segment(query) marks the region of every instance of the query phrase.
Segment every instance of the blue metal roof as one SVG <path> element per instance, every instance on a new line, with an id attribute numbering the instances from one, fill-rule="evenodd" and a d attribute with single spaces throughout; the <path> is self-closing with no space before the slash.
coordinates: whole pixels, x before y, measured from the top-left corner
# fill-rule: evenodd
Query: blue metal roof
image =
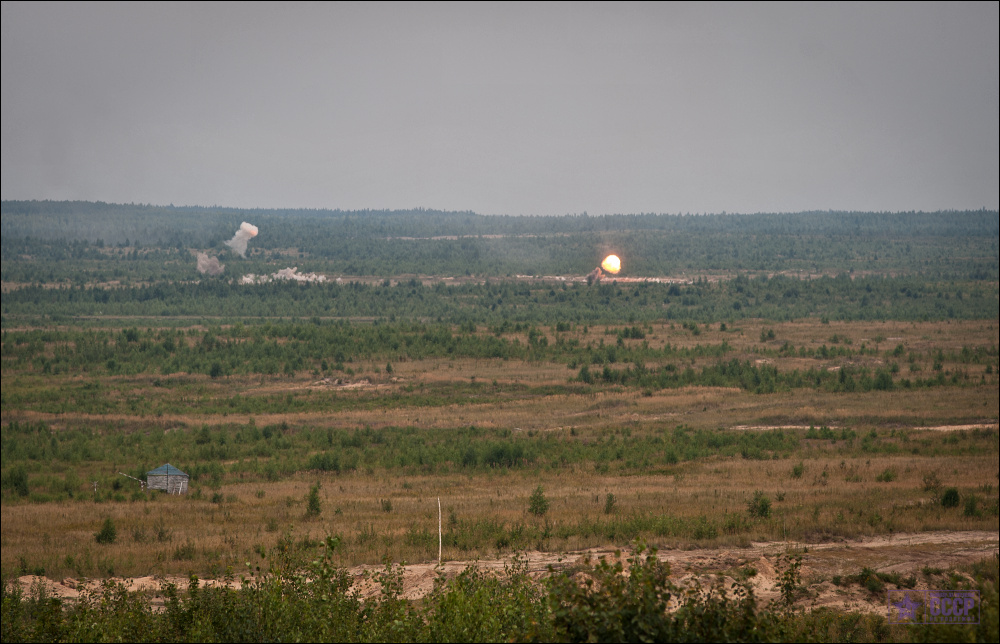
<path id="1" fill-rule="evenodd" d="M 188 476 L 188 475 L 177 468 L 168 463 L 148 472 L 147 471 L 147 476 L 151 475 Z"/>

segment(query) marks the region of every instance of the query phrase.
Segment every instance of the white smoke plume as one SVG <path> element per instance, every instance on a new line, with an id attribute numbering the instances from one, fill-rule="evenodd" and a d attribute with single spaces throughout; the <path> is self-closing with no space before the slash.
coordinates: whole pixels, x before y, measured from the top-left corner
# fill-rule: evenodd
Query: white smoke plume
<path id="1" fill-rule="evenodd" d="M 258 227 L 243 221 L 232 239 L 225 242 L 231 249 L 242 257 L 245 257 L 245 253 L 247 248 L 247 244 L 250 239 L 258 234 Z"/>
<path id="2" fill-rule="evenodd" d="M 247 274 L 241 277 L 240 284 L 263 284 L 274 281 L 280 280 L 300 282 L 325 282 L 327 279 L 325 275 L 313 273 L 297 273 L 297 267 L 291 267 L 282 269 L 269 275 L 261 275 Z"/>
<path id="3" fill-rule="evenodd" d="M 197 255 L 197 269 L 200 273 L 212 276 L 222 275 L 226 265 L 220 263 L 217 257 L 209 257 L 207 254 L 199 252 Z"/>

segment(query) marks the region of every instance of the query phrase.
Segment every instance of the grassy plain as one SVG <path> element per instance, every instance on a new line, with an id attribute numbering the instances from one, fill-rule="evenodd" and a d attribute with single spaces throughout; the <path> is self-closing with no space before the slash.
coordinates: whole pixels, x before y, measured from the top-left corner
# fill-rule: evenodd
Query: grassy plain
<path id="1" fill-rule="evenodd" d="M 53 578 L 238 573 L 279 547 L 311 551 L 330 533 L 345 539 L 337 556 L 344 565 L 393 561 L 424 562 L 437 558 L 437 498 L 442 499 L 445 560 L 469 560 L 529 549 L 558 552 L 629 543 L 640 537 L 651 545 L 673 548 L 745 547 L 755 540 L 808 542 L 934 530 L 997 530 L 998 414 L 997 321 L 891 322 L 742 322 L 732 325 L 646 324 L 643 339 L 617 340 L 624 326 L 545 328 L 533 339 L 518 331 L 504 338 L 551 347 L 612 345 L 691 350 L 680 367 L 703 368 L 719 359 L 694 349 L 727 343 L 726 357 L 774 366 L 778 370 L 892 369 L 893 387 L 850 393 L 819 388 L 788 388 L 765 394 L 734 387 L 689 386 L 663 389 L 579 380 L 579 366 L 555 350 L 542 359 L 412 357 L 393 349 L 332 373 L 309 369 L 282 375 L 43 373 L 35 366 L 4 369 L 2 553 L 3 575 L 43 572 Z M 181 497 L 142 494 L 119 470 L 136 475 L 169 461 L 193 474 L 192 494 Z M 540 485 L 549 503 L 547 513 L 530 514 L 528 498 Z M 98 544 L 94 536 L 109 517 L 118 530 L 114 544 Z M 320 515 L 307 516 L 306 495 L 319 483 Z M 26 495 L 8 485 L 18 467 L 26 474 Z M 959 492 L 959 505 L 945 508 L 940 498 L 952 486 Z M 909 386 L 903 381 L 941 374 L 935 386 Z M 769 502 L 767 512 L 751 504 L 757 491 Z M 473 332 L 484 339 L 493 334 L 481 326 Z M 823 357 L 820 347 L 843 349 Z"/>
<path id="2" fill-rule="evenodd" d="M 801 543 L 875 535 L 940 530 L 996 530 L 996 453 L 981 456 L 845 458 L 800 454 L 806 474 L 795 479 L 791 460 L 760 462 L 737 459 L 714 460 L 634 475 L 603 474 L 585 466 L 558 471 L 398 476 L 389 474 L 303 475 L 281 482 L 228 483 L 217 487 L 222 500 L 162 497 L 154 501 L 58 502 L 42 504 L 5 504 L 3 512 L 5 570 L 32 573 L 40 568 L 51 577 L 139 576 L 195 573 L 218 578 L 229 568 L 242 573 L 274 547 L 315 548 L 327 533 L 344 537 L 341 564 L 377 563 L 386 558 L 420 564 L 437 558 L 437 497 L 444 508 L 444 560 L 491 558 L 517 550 L 572 551 L 601 546 L 626 546 L 638 537 L 659 548 L 747 547 L 752 541 L 791 541 Z M 932 475 L 980 501 L 976 512 L 941 507 L 923 481 Z M 747 513 L 753 491 L 762 490 L 772 502 L 770 516 L 756 519 Z M 529 495 L 540 484 L 551 505 L 544 518 L 528 514 Z M 304 499 L 314 482 L 321 483 L 322 515 L 308 518 Z M 95 544 L 94 536 L 108 516 L 115 522 L 119 539 L 112 545 Z M 898 472 L 891 482 L 878 481 L 885 471 Z M 607 512 L 608 495 L 614 495 L 614 507 Z M 982 444 L 965 436 L 967 444 Z"/>

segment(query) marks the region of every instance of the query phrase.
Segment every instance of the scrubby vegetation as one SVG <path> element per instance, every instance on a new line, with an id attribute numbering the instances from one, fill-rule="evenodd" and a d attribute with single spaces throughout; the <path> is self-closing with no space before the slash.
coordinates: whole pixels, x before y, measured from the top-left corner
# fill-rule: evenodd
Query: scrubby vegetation
<path id="1" fill-rule="evenodd" d="M 890 626 L 882 616 L 840 613 L 822 609 L 807 612 L 793 608 L 792 599 L 799 579 L 793 560 L 782 580 L 782 599 L 769 605 L 759 603 L 749 583 L 704 588 L 679 586 L 671 579 L 669 566 L 639 548 L 627 562 L 605 560 L 570 571 L 555 571 L 538 583 L 517 560 L 501 576 L 471 568 L 448 582 L 441 576 L 432 594 L 418 604 L 401 598 L 400 570 L 389 563 L 372 577 L 381 591 L 362 600 L 345 571 L 336 566 L 331 555 L 339 539 L 327 537 L 320 557 L 307 564 L 279 552 L 269 567 L 244 577 L 240 588 L 202 587 L 193 575 L 186 591 L 168 587 L 163 610 L 154 610 L 148 599 L 109 581 L 100 591 L 66 604 L 37 590 L 26 595 L 18 586 L 3 585 L 2 641 L 223 641 L 227 642 L 284 641 L 499 641 L 620 642 L 653 641 L 709 642 L 886 641 L 997 641 L 997 558 L 984 561 L 977 569 L 973 585 L 982 598 L 980 623 L 966 626 Z"/>
<path id="2" fill-rule="evenodd" d="M 170 590 L 161 605 L 109 581 L 101 591 L 70 603 L 4 583 L 3 641 L 80 640 L 568 641 L 996 639 L 996 600 L 980 628 L 907 630 L 877 617 L 826 610 L 802 611 L 804 592 L 792 563 L 782 574 L 782 601 L 763 602 L 745 585 L 688 593 L 656 559 L 608 562 L 539 574 L 516 565 L 501 577 L 475 568 L 446 581 L 421 602 L 402 599 L 398 563 L 437 561 L 437 498 L 444 513 L 441 540 L 445 561 L 649 544 L 661 548 L 746 548 L 752 541 L 848 539 L 947 530 L 996 531 L 1000 360 L 996 337 L 1000 302 L 996 213 L 812 213 L 741 216 L 480 217 L 471 213 L 264 211 L 38 202 L 2 203 L 0 338 L 3 576 L 197 575 L 218 580 L 248 576 L 240 589 L 200 584 Z M 197 274 L 193 252 L 229 253 L 221 244 L 244 219 L 261 227 L 245 260 L 226 254 L 221 277 Z M 996 564 L 991 559 L 966 572 L 927 567 L 921 581 L 976 587 L 995 599 Z M 191 475 L 190 493 L 182 498 L 148 492 L 141 485 L 146 471 L 169 461 Z M 839 588 L 910 588 L 914 579 L 862 566 L 833 578 Z M 288 265 L 326 274 L 328 282 L 239 284 L 242 273 L 268 274 Z M 620 279 L 588 284 L 582 278 L 612 249 L 627 266 Z M 346 566 L 384 564 L 371 580 L 382 592 L 360 597 Z M 748 583 L 758 572 L 742 563 L 732 578 Z"/>

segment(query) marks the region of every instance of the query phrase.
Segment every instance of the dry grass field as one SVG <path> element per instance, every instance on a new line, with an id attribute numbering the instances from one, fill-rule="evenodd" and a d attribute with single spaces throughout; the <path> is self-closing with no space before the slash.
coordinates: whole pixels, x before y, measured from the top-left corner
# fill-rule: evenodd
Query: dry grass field
<path id="1" fill-rule="evenodd" d="M 580 368 L 557 361 L 450 358 L 398 359 L 356 364 L 352 376 L 327 377 L 304 371 L 291 376 L 175 376 L 176 387 L 154 374 L 97 377 L 107 397 L 142 401 L 161 411 L 47 411 L 31 402 L 41 387 L 76 387 L 95 378 L 79 374 L 5 374 L 2 424 L 43 422 L 52 433 L 86 431 L 97 437 L 116 432 L 139 441 L 153 433 L 195 438 L 198 431 L 234 438 L 243 427 L 282 426 L 288 441 L 325 431 L 437 432 L 441 436 L 470 426 L 539 453 L 538 459 L 511 467 L 464 468 L 454 461 L 427 466 L 363 466 L 338 472 L 303 469 L 273 477 L 252 474 L 278 457 L 264 454 L 218 459 L 215 479 L 208 476 L 209 456 L 174 465 L 205 467 L 188 496 L 136 495 L 133 482 L 120 477 L 121 493 L 94 501 L 89 481 L 114 481 L 118 470 L 152 469 L 162 462 L 128 462 L 105 441 L 77 460 L 28 465 L 29 483 L 76 481 L 72 497 L 24 498 L 4 493 L 2 509 L 2 565 L 5 576 L 38 572 L 53 578 L 197 574 L 216 577 L 257 565 L 277 548 L 310 552 L 327 535 L 341 535 L 340 563 L 351 566 L 389 560 L 422 564 L 438 558 L 438 497 L 443 507 L 444 560 L 465 561 L 502 557 L 523 549 L 555 553 L 626 546 L 638 539 L 663 549 L 747 549 L 755 542 L 828 543 L 882 535 L 936 531 L 997 531 L 998 473 L 997 321 L 826 323 L 742 323 L 723 330 L 716 324 L 692 330 L 669 324 L 652 324 L 643 340 L 652 348 L 729 344 L 730 357 L 772 364 L 780 371 L 897 363 L 896 380 L 942 372 L 957 376 L 954 385 L 849 393 L 807 388 L 761 395 L 737 388 L 693 386 L 659 390 L 612 385 L 581 388 L 571 383 Z M 710 450 L 693 458 L 628 455 L 628 444 L 679 435 L 689 436 L 764 435 L 780 431 L 793 445 L 762 458 Z M 311 396 L 342 403 L 334 413 L 322 408 L 257 413 L 217 412 L 220 400 Z M 576 327 L 566 333 L 543 328 L 548 342 L 614 343 L 616 329 Z M 826 359 L 778 351 L 787 341 L 796 347 L 849 346 L 854 354 Z M 608 446 L 610 457 L 546 458 L 596 444 Z M 963 347 L 993 347 L 994 356 L 984 365 L 960 360 Z M 98 544 L 94 536 L 109 517 L 118 531 L 114 543 Z M 549 505 L 543 513 L 529 513 L 530 497 L 540 486 Z M 307 496 L 319 484 L 320 513 L 308 516 Z M 940 500 L 949 487 L 957 489 L 961 502 L 948 508 Z M 430 405 L 422 394 L 466 391 Z M 715 358 L 688 358 L 694 368 L 711 363 Z M 303 447 L 302 460 L 325 450 Z"/>
<path id="2" fill-rule="evenodd" d="M 674 472 L 627 476 L 603 475 L 585 466 L 557 472 L 522 472 L 481 475 L 394 476 L 389 474 L 311 475 L 277 483 L 235 483 L 221 486 L 222 502 L 173 496 L 138 502 L 5 504 L 3 511 L 4 567 L 16 571 L 21 557 L 55 577 L 138 576 L 197 573 L 213 577 L 260 562 L 260 553 L 282 544 L 303 548 L 331 533 L 344 537 L 343 564 L 377 564 L 385 558 L 419 564 L 437 559 L 437 498 L 442 501 L 445 535 L 451 539 L 443 554 L 446 560 L 472 560 L 509 554 L 514 547 L 567 553 L 596 547 L 627 546 L 636 535 L 658 548 L 744 548 L 756 541 L 792 541 L 806 544 L 884 534 L 947 530 L 996 530 L 997 521 L 984 502 L 995 495 L 996 454 L 977 457 L 889 457 L 846 459 L 819 456 L 803 459 L 805 474 L 795 479 L 791 461 L 712 460 L 672 468 Z M 980 491 L 984 514 L 966 516 L 962 508 L 944 509 L 924 487 L 924 478 L 932 473 L 958 489 Z M 758 489 L 773 501 L 769 518 L 749 518 L 747 504 Z M 528 513 L 530 493 L 540 484 L 551 506 L 543 518 Z M 108 516 L 114 520 L 119 535 L 115 544 L 97 545 L 93 537 Z M 318 518 L 306 517 L 306 498 L 311 484 L 318 481 L 323 510 Z M 880 473 L 894 469 L 900 473 L 892 482 L 878 482 Z M 606 512 L 608 494 L 614 495 L 614 506 Z"/>

